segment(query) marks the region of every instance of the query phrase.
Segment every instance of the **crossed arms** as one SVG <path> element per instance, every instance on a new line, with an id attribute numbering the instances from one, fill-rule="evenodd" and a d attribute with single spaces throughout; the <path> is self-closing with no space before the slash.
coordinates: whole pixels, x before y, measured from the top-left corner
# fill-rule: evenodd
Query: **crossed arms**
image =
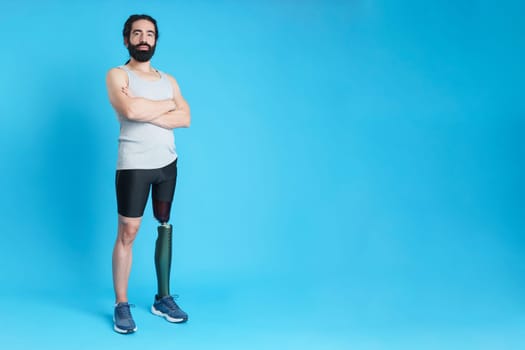
<path id="1" fill-rule="evenodd" d="M 128 83 L 127 73 L 123 70 L 118 68 L 113 68 L 107 73 L 106 82 L 109 98 L 112 105 L 117 112 L 128 119 L 139 122 L 147 122 L 166 129 L 185 128 L 190 126 L 191 118 L 189 106 L 181 94 L 180 89 L 175 79 L 171 76 L 167 75 L 173 88 L 173 99 L 169 99 L 156 101 L 134 96 L 131 95 L 127 87 Z"/>

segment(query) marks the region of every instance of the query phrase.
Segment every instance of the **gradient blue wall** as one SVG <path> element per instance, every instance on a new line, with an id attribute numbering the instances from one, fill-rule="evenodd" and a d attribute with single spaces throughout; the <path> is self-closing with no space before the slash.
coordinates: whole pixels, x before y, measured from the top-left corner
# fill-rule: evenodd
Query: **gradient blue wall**
<path id="1" fill-rule="evenodd" d="M 25 0 L 6 3 L 0 17 L 4 34 L 0 88 L 0 147 L 2 155 L 0 214 L 0 295 L 44 295 L 112 293 L 110 259 L 117 224 L 113 184 L 119 126 L 106 96 L 105 75 L 109 68 L 124 63 L 128 56 L 121 38 L 121 28 L 129 13 L 148 13 L 157 18 L 161 34 L 153 65 L 175 75 L 193 111 L 192 128 L 176 131 L 180 174 L 173 214 L 175 230 L 174 287 L 213 292 L 219 286 L 224 291 L 250 287 L 282 302 L 280 310 L 296 307 L 299 315 L 334 321 L 333 327 L 347 334 L 358 329 L 386 330 L 406 323 L 416 327 L 501 327 L 523 320 L 525 314 L 524 201 L 524 40 L 523 3 L 519 1 L 232 1 L 152 1 L 30 2 Z M 152 253 L 156 226 L 149 207 L 137 242 L 131 284 L 133 297 L 154 287 Z M 308 312 L 293 301 L 298 297 L 311 308 Z"/>

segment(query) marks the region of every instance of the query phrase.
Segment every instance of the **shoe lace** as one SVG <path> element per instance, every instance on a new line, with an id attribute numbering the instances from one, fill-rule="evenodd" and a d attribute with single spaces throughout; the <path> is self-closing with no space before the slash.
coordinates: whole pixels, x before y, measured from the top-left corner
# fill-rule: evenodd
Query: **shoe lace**
<path id="1" fill-rule="evenodd" d="M 165 303 L 168 308 L 174 310 L 179 309 L 179 308 L 176 302 L 175 303 L 175 299 L 178 299 L 178 295 L 171 295 L 171 296 L 164 299 Z"/>
<path id="2" fill-rule="evenodd" d="M 120 318 L 126 319 L 128 318 L 132 318 L 131 314 L 130 307 L 135 307 L 135 305 L 133 304 L 123 304 L 125 305 L 121 305 L 117 306 L 117 312 Z"/>

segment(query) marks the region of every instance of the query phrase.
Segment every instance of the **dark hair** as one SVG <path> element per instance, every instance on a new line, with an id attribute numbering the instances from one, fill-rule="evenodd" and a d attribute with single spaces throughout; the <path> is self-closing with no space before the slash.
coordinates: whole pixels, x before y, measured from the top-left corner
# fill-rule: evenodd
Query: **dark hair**
<path id="1" fill-rule="evenodd" d="M 127 20 L 124 25 L 123 32 L 123 36 L 124 38 L 129 40 L 129 37 L 131 32 L 132 24 L 136 21 L 141 20 L 145 20 L 149 21 L 154 24 L 155 30 L 155 39 L 157 40 L 159 36 L 159 33 L 156 20 L 150 16 L 145 14 L 135 14 L 130 16 Z"/>

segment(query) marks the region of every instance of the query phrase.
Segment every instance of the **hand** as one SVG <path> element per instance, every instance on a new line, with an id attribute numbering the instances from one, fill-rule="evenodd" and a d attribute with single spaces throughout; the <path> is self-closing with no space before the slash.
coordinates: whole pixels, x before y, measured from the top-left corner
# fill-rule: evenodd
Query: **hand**
<path id="1" fill-rule="evenodd" d="M 130 97 L 134 97 L 130 92 L 127 86 L 123 86 L 121 89 L 121 90 L 126 96 Z"/>

